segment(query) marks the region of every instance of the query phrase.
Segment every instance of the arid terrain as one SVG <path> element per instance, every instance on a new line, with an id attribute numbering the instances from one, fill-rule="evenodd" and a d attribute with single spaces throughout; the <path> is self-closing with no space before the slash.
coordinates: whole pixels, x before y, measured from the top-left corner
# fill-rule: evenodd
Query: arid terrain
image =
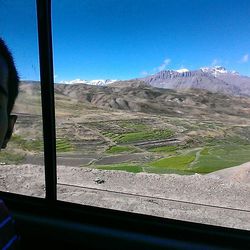
<path id="1" fill-rule="evenodd" d="M 250 147 L 249 143 L 250 135 L 250 97 L 236 97 L 208 92 L 204 90 L 178 91 L 150 87 L 140 82 L 131 82 L 116 83 L 109 86 L 92 86 L 81 84 L 68 85 L 58 84 L 55 89 L 58 164 L 63 165 L 104 169 L 124 170 L 129 172 L 166 173 L 189 174 L 199 173 L 203 174 L 238 165 L 250 161 Z M 42 127 L 39 84 L 21 84 L 19 98 L 15 110 L 19 117 L 17 123 L 10 147 L 5 152 L 1 153 L 0 160 L 3 164 L 43 164 L 42 152 L 43 148 L 42 135 Z"/>
<path id="2" fill-rule="evenodd" d="M 57 190 L 58 199 L 81 204 L 108 208 L 169 218 L 228 227 L 250 230 L 250 202 L 248 198 L 250 189 L 250 162 L 239 166 L 218 171 L 211 174 L 203 175 L 198 174 L 192 175 L 163 174 L 129 173 L 123 171 L 109 170 L 101 170 L 89 168 L 84 168 L 64 166 L 58 166 Z M 44 197 L 44 168 L 40 165 L 29 165 L 5 165 L 0 168 L 0 184 L 1 190 L 27 195 L 39 197 Z"/>
<path id="3" fill-rule="evenodd" d="M 81 84 L 59 84 L 55 86 L 58 171 L 58 195 L 59 199 L 80 203 L 160 216 L 239 228 L 250 229 L 250 204 L 247 198 L 250 191 L 249 183 L 250 173 L 249 165 L 250 159 L 250 98 L 246 97 L 212 93 L 205 90 L 174 90 L 154 88 L 139 81 L 129 81 L 105 86 L 92 86 Z M 44 196 L 43 152 L 40 88 L 37 83 L 22 83 L 15 111 L 19 116 L 13 136 L 8 148 L 0 153 L 1 189 L 30 195 Z"/>

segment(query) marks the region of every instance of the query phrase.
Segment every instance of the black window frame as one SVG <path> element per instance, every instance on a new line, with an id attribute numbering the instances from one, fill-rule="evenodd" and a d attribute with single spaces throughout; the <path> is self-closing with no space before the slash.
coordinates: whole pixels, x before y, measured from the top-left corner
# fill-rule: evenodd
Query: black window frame
<path id="1" fill-rule="evenodd" d="M 39 45 L 40 74 L 41 93 L 42 103 L 43 130 L 44 146 L 44 156 L 45 178 L 45 197 L 48 201 L 53 202 L 57 199 L 57 192 L 56 190 L 57 186 L 56 167 L 57 169 L 56 158 L 56 141 L 55 118 L 54 86 L 53 59 L 52 39 L 51 20 L 51 1 L 42 1 L 36 0 L 37 6 L 38 39 Z"/>
<path id="2" fill-rule="evenodd" d="M 245 230 L 235 229 L 184 221 L 168 218 L 164 218 L 90 206 L 71 203 L 57 200 L 56 190 L 57 186 L 56 179 L 56 143 L 55 120 L 54 87 L 53 64 L 52 39 L 51 26 L 51 0 L 36 0 L 38 28 L 40 68 L 41 82 L 42 109 L 43 121 L 45 180 L 45 185 L 46 193 L 45 198 L 39 198 L 4 192 L 0 191 L 0 195 L 6 202 L 12 212 L 17 219 L 25 228 L 25 224 L 36 225 L 44 225 L 50 228 L 51 237 L 56 237 L 53 233 L 53 228 L 57 226 L 60 230 L 64 228 L 79 228 L 74 233 L 89 235 L 93 244 L 105 244 L 101 242 L 98 243 L 98 239 L 105 239 L 107 244 L 122 244 L 128 249 L 128 241 L 135 246 L 146 246 L 150 249 L 159 249 L 156 247 L 168 247 L 176 249 L 202 249 L 202 246 L 209 246 L 213 248 L 217 247 L 241 249 L 241 245 L 245 248 L 250 247 L 250 232 Z M 86 240 L 82 239 L 84 245 Z M 124 248 L 120 245 L 120 250 Z M 116 245 L 114 249 L 118 249 Z M 64 224 L 59 224 L 63 221 Z"/>

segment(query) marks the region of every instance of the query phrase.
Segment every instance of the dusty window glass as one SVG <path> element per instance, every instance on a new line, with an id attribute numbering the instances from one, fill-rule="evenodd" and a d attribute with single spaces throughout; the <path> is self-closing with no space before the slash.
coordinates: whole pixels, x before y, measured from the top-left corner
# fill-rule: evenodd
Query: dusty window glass
<path id="1" fill-rule="evenodd" d="M 65 1 L 53 1 L 53 38 L 54 44 L 56 119 L 57 128 L 58 198 L 72 202 L 164 217 L 236 228 L 250 229 L 249 197 L 250 163 L 250 77 L 249 64 L 250 44 L 249 1 L 184 1 L 140 0 Z"/>
<path id="2" fill-rule="evenodd" d="M 13 1 L 8 0 L 4 1 L 0 1 L 0 36 L 5 42 L 12 54 L 20 79 L 19 93 L 12 113 L 18 116 L 11 139 L 6 148 L 1 150 L 0 155 L 0 187 L 1 191 L 17 193 L 32 196 L 44 197 L 44 169 L 43 146 L 42 127 L 41 104 L 41 96 L 39 77 L 39 71 L 38 48 L 37 33 L 36 10 L 35 1 Z"/>

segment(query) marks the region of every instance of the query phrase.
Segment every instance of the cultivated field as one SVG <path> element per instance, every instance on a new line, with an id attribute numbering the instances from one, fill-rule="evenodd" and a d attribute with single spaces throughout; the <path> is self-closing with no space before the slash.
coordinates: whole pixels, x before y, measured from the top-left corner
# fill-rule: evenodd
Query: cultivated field
<path id="1" fill-rule="evenodd" d="M 199 173 L 203 174 L 238 165 L 250 161 L 250 99 L 246 98 L 226 96 L 202 91 L 176 92 L 172 90 L 163 90 L 130 84 L 130 87 L 125 86 L 102 87 L 79 85 L 59 85 L 55 87 L 58 163 L 63 165 L 110 170 L 120 170 L 136 173 L 140 172 L 166 174 L 164 173 L 190 174 Z M 39 84 L 22 84 L 19 97 L 15 111 L 19 116 L 12 140 L 8 149 L 0 153 L 0 164 L 43 164 L 43 154 L 42 127 Z"/>

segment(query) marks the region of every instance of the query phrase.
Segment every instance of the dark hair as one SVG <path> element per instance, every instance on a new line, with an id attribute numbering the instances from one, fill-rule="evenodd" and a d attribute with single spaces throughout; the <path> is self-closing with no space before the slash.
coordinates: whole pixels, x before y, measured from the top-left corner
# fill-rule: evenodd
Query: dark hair
<path id="1" fill-rule="evenodd" d="M 8 68 L 8 103 L 7 108 L 8 114 L 10 114 L 13 108 L 15 101 L 16 98 L 18 94 L 19 78 L 15 65 L 12 55 L 8 48 L 2 39 L 0 37 L 0 55 L 2 55 L 5 60 L 6 60 Z"/>

